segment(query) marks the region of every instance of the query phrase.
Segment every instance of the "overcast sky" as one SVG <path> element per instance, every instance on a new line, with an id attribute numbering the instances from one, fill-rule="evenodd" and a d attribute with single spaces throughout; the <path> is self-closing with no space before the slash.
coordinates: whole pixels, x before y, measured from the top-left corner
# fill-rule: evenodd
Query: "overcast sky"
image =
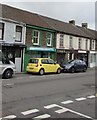
<path id="1" fill-rule="evenodd" d="M 60 0 L 60 3 L 59 0 L 53 0 L 52 2 L 49 0 L 41 0 L 41 3 L 40 0 L 15 0 L 13 1 L 15 2 L 11 2 L 14 0 L 10 0 L 9 1 L 8 3 L 7 0 L 0 0 L 0 3 L 6 4 L 12 6 L 22 9 L 32 12 L 40 14 L 46 16 L 61 20 L 65 22 L 68 22 L 70 20 L 75 20 L 75 24 L 77 25 L 81 25 L 81 23 L 88 23 L 88 27 L 92 29 L 95 29 L 95 1 L 97 0 L 79 0 L 78 2 L 70 0 L 68 0 L 68 2 L 65 0 Z M 35 2 L 36 1 L 38 2 Z M 47 2 L 44 2 L 45 1 Z"/>

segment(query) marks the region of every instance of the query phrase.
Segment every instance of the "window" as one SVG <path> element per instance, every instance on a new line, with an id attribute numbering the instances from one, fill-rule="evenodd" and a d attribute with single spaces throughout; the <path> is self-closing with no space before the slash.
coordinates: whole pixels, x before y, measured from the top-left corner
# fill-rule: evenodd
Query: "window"
<path id="1" fill-rule="evenodd" d="M 88 39 L 86 39 L 86 51 L 88 48 Z"/>
<path id="2" fill-rule="evenodd" d="M 52 60 L 48 60 L 48 64 L 54 64 L 54 61 Z"/>
<path id="3" fill-rule="evenodd" d="M 64 35 L 62 34 L 60 34 L 60 47 L 64 47 L 63 46 L 64 41 L 63 43 L 64 38 Z"/>
<path id="4" fill-rule="evenodd" d="M 69 43 L 69 48 L 73 48 L 73 38 L 74 37 L 70 36 Z"/>
<path id="5" fill-rule="evenodd" d="M 16 30 L 15 41 L 17 42 L 21 42 L 22 40 L 22 27 L 20 26 L 16 26 Z"/>
<path id="6" fill-rule="evenodd" d="M 81 47 L 82 41 L 80 37 L 78 43 L 78 48 L 81 49 Z"/>
<path id="7" fill-rule="evenodd" d="M 52 38 L 52 34 L 51 33 L 47 33 L 47 46 L 51 46 Z"/>
<path id="8" fill-rule="evenodd" d="M 28 63 L 38 63 L 38 59 L 30 59 Z"/>
<path id="9" fill-rule="evenodd" d="M 0 40 L 3 40 L 4 32 L 4 23 L 0 23 Z"/>
<path id="10" fill-rule="evenodd" d="M 42 64 L 48 64 L 48 60 L 47 59 L 43 59 L 42 61 L 41 59 Z"/>
<path id="11" fill-rule="evenodd" d="M 2 61 L 2 53 L 0 49 L 0 61 Z"/>
<path id="12" fill-rule="evenodd" d="M 96 41 L 92 40 L 92 44 L 91 45 L 93 46 L 91 46 L 93 50 L 95 47 L 95 43 L 94 42 Z"/>
<path id="13" fill-rule="evenodd" d="M 33 35 L 33 40 L 32 41 L 34 45 L 39 45 L 39 31 L 32 31 L 34 32 Z"/>

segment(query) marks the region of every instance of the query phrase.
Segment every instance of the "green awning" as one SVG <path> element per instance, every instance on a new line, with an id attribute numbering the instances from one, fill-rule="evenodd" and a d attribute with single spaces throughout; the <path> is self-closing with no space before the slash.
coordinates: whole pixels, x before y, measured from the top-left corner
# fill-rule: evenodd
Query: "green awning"
<path id="1" fill-rule="evenodd" d="M 51 52 L 56 52 L 56 49 L 54 48 L 45 48 L 41 47 L 43 48 L 39 47 L 28 47 L 27 50 L 34 51 L 38 51 Z"/>

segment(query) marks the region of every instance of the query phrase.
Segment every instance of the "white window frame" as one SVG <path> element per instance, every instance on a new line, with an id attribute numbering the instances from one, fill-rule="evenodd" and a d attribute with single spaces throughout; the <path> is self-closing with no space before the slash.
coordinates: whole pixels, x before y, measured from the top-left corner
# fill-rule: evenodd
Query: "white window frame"
<path id="1" fill-rule="evenodd" d="M 73 48 L 73 36 L 70 36 L 69 39 L 69 48 Z"/>
<path id="2" fill-rule="evenodd" d="M 33 33 L 36 32 L 38 32 L 38 36 L 34 36 L 34 33 L 33 36 L 33 40 L 32 38 L 33 45 L 39 45 L 39 43 L 40 31 L 36 30 L 34 30 Z M 38 42 L 36 43 L 34 43 L 34 38 L 37 38 L 38 40 Z"/>
<path id="3" fill-rule="evenodd" d="M 47 46 L 51 46 L 52 40 L 52 34 L 51 33 L 47 33 L 47 42 Z M 50 41 L 50 44 L 48 44 L 48 41 Z M 48 35 L 48 34 L 50 34 L 50 38 Z"/>
<path id="4" fill-rule="evenodd" d="M 87 51 L 88 47 L 88 39 L 86 39 L 86 43 L 85 46 L 86 44 L 85 48 Z"/>
<path id="5" fill-rule="evenodd" d="M 82 49 L 82 39 L 80 37 L 78 40 L 78 49 Z"/>
<path id="6" fill-rule="evenodd" d="M 60 38 L 59 47 L 64 47 L 64 34 L 60 34 Z"/>
<path id="7" fill-rule="evenodd" d="M 95 48 L 95 40 L 92 40 L 92 42 L 91 47 L 93 51 Z"/>

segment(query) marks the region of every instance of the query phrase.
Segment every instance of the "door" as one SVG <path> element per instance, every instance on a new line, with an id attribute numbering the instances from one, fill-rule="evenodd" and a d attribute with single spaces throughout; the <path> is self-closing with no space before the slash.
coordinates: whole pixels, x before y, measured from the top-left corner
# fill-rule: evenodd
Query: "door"
<path id="1" fill-rule="evenodd" d="M 18 48 L 17 48 L 15 52 L 15 62 L 16 68 L 16 72 L 21 72 L 21 63 L 22 59 L 21 54 L 22 50 Z"/>

